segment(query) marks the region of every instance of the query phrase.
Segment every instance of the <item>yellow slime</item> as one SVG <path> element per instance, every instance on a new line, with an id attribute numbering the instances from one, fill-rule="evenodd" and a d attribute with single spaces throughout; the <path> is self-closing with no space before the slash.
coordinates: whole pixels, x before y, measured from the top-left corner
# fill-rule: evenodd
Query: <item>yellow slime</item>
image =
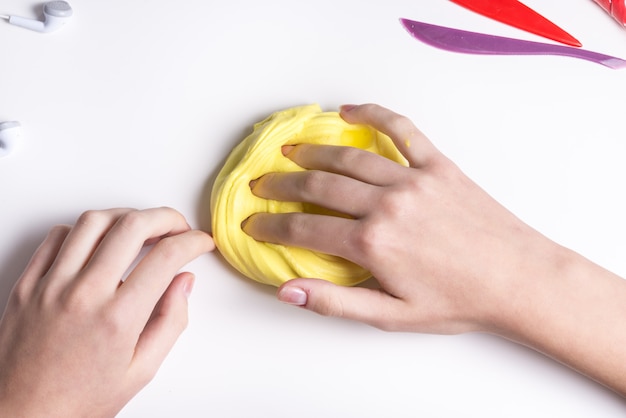
<path id="1" fill-rule="evenodd" d="M 383 156 L 405 165 L 406 161 L 396 148 L 390 138 L 368 126 L 347 124 L 336 112 L 322 112 L 318 105 L 308 105 L 276 112 L 254 126 L 253 132 L 233 149 L 215 181 L 211 196 L 212 229 L 216 246 L 227 261 L 244 275 L 259 282 L 278 286 L 291 279 L 299 277 L 320 278 L 342 285 L 355 285 L 370 277 L 370 273 L 361 267 L 342 258 L 305 249 L 256 241 L 241 230 L 241 223 L 251 215 L 260 212 L 280 213 L 303 212 L 332 215 L 321 208 L 304 203 L 267 200 L 253 195 L 249 186 L 250 181 L 270 172 L 286 172 L 303 171 L 301 167 L 282 155 L 281 146 L 306 143 L 357 147 Z"/>

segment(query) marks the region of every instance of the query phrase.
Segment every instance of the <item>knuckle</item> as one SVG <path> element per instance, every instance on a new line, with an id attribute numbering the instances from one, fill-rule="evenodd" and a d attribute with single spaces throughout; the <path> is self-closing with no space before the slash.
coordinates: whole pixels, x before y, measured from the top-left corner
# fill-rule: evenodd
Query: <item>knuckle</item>
<path id="1" fill-rule="evenodd" d="M 389 190 L 389 192 L 381 196 L 378 203 L 380 212 L 384 217 L 396 219 L 402 217 L 403 215 L 412 204 L 412 200 L 415 194 L 415 187 L 396 187 Z"/>
<path id="2" fill-rule="evenodd" d="M 377 315 L 372 316 L 370 323 L 373 326 L 387 332 L 397 332 L 406 330 L 405 322 L 407 322 L 406 317 L 406 311 L 403 312 L 394 308 L 388 304 L 384 304 L 377 313 Z"/>
<path id="3" fill-rule="evenodd" d="M 343 317 L 345 309 L 342 302 L 340 298 L 335 297 L 331 294 L 326 294 L 311 307 L 314 311 L 323 316 L 332 317 Z"/>
<path id="4" fill-rule="evenodd" d="M 359 164 L 359 158 L 363 155 L 363 151 L 354 147 L 346 146 L 344 147 L 337 147 L 336 153 L 332 162 L 337 168 L 351 167 L 355 166 Z"/>
<path id="5" fill-rule="evenodd" d="M 77 225 L 86 225 L 84 226 L 98 225 L 107 220 L 107 216 L 101 211 L 95 210 L 87 210 L 80 215 L 77 220 Z"/>
<path id="6" fill-rule="evenodd" d="M 173 219 L 175 218 L 182 222 L 185 222 L 185 218 L 183 214 L 177 210 L 171 207 L 167 206 L 161 206 L 157 209 L 159 210 L 167 213 L 169 217 Z M 139 211 L 137 212 L 141 212 L 143 211 Z"/>
<path id="7" fill-rule="evenodd" d="M 23 307 L 28 305 L 30 298 L 30 287 L 26 285 L 25 281 L 19 280 L 15 285 L 11 293 L 10 302 L 13 306 L 18 307 Z"/>
<path id="8" fill-rule="evenodd" d="M 74 285 L 61 292 L 59 297 L 53 290 L 47 295 L 48 303 L 58 304 L 61 313 L 72 322 L 78 321 L 83 323 L 87 322 L 96 327 L 105 335 L 111 337 L 117 337 L 123 334 L 127 327 L 128 322 L 127 313 L 120 309 L 111 301 L 102 301 L 99 303 L 95 303 L 94 296 L 94 290 L 90 283 L 86 281 Z"/>
<path id="9" fill-rule="evenodd" d="M 389 117 L 388 121 L 389 125 L 393 130 L 394 132 L 399 133 L 403 133 L 412 134 L 416 129 L 412 121 L 407 117 L 403 115 L 393 113 Z"/>
<path id="10" fill-rule="evenodd" d="M 122 335 L 125 335 L 128 329 L 128 320 L 123 313 L 118 309 L 111 308 L 105 309 L 102 318 L 102 326 L 104 331 L 106 335 L 113 336 L 117 338 Z"/>
<path id="11" fill-rule="evenodd" d="M 131 232 L 139 231 L 143 229 L 146 222 L 144 213 L 137 210 L 133 210 L 124 214 L 118 221 L 118 225 L 123 229 L 127 230 Z"/>
<path id="12" fill-rule="evenodd" d="M 384 226 L 379 222 L 374 220 L 362 224 L 353 240 L 352 246 L 356 249 L 357 254 L 360 254 L 366 260 L 379 255 L 379 245 L 384 236 Z"/>
<path id="13" fill-rule="evenodd" d="M 93 297 L 85 286 L 75 286 L 64 290 L 61 294 L 59 302 L 61 312 L 69 318 L 82 319 L 90 318 L 93 304 L 92 298 Z M 45 300 L 48 305 L 58 303 L 54 300 L 58 297 L 55 289 L 49 287 L 43 296 L 44 302 Z"/>
<path id="14" fill-rule="evenodd" d="M 441 155 L 439 160 L 435 161 L 435 165 L 436 175 L 442 179 L 449 182 L 458 183 L 463 183 L 469 180 L 462 172 L 454 163 Z"/>
<path id="15" fill-rule="evenodd" d="M 86 285 L 79 283 L 65 289 L 60 292 L 62 296 L 61 301 L 66 310 L 76 314 L 85 313 L 92 305 L 92 297 L 93 299 L 92 291 Z M 48 287 L 48 289 L 55 290 L 51 287 Z"/>
<path id="16" fill-rule="evenodd" d="M 159 257 L 165 264 L 174 263 L 181 259 L 184 255 L 184 249 L 180 242 L 173 237 L 162 238 L 155 246 L 154 249 L 158 254 Z"/>
<path id="17" fill-rule="evenodd" d="M 300 188 L 305 197 L 307 196 L 316 195 L 319 191 L 324 189 L 326 181 L 326 177 L 325 173 L 320 171 L 313 170 L 311 171 L 307 171 L 305 175 L 302 176 L 301 181 Z"/>
<path id="18" fill-rule="evenodd" d="M 305 223 L 302 216 L 296 212 L 291 214 L 285 215 L 282 229 L 283 233 L 283 238 L 288 242 L 292 242 L 302 235 L 302 234 L 305 229 Z"/>
<path id="19" fill-rule="evenodd" d="M 117 305 L 111 301 L 110 303 L 106 303 L 93 307 L 93 297 L 82 297 L 80 301 L 76 301 L 72 313 L 78 318 L 89 319 L 93 326 L 97 326 L 99 333 L 107 338 L 118 341 L 127 341 L 131 331 L 129 323 L 128 312 L 122 309 Z"/>

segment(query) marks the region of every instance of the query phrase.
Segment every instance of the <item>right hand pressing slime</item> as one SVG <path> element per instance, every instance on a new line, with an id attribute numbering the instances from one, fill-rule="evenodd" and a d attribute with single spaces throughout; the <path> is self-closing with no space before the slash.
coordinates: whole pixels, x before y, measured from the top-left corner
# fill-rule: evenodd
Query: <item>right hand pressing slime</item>
<path id="1" fill-rule="evenodd" d="M 298 172 L 295 176 L 303 180 L 310 178 L 303 168 L 282 155 L 281 146 L 297 143 L 326 144 L 350 146 L 378 154 L 398 162 L 407 164 L 389 137 L 368 126 L 348 124 L 335 112 L 321 112 L 318 105 L 309 105 L 277 112 L 255 126 L 253 132 L 232 151 L 215 182 L 211 197 L 211 206 L 213 233 L 217 247 L 225 258 L 244 275 L 257 281 L 278 286 L 294 277 L 309 276 L 322 277 L 335 283 L 345 285 L 354 285 L 370 277 L 370 272 L 359 266 L 342 258 L 298 247 L 278 245 L 256 241 L 244 233 L 241 226 L 249 216 L 257 212 L 285 213 L 292 212 L 346 216 L 303 201 L 283 201 L 262 199 L 252 194 L 249 185 L 268 172 Z"/>
<path id="2" fill-rule="evenodd" d="M 532 347 L 625 394 L 626 382 L 626 281 L 548 239 L 518 219 L 467 177 L 422 134 L 409 119 L 379 106 L 371 105 L 344 106 L 340 113 L 345 122 L 368 125 L 389 136 L 409 163 L 409 167 L 353 147 L 298 143 L 282 148 L 286 157 L 307 171 L 296 173 L 268 173 L 252 184 L 252 193 L 262 198 L 282 201 L 305 202 L 349 215 L 342 217 L 311 213 L 257 213 L 249 217 L 243 230 L 256 240 L 305 248 L 347 259 L 371 272 L 380 285 L 380 289 L 338 286 L 319 276 L 289 280 L 278 289 L 278 299 L 322 314 L 357 320 L 387 330 L 410 331 L 448 334 L 472 331 L 490 332 Z"/>
<path id="3" fill-rule="evenodd" d="M 249 218 L 243 230 L 257 240 L 307 248 L 345 258 L 371 271 L 384 290 L 358 289 L 346 290 L 334 289 L 338 297 L 324 300 L 329 303 L 320 309 L 328 313 L 354 317 L 384 328 L 450 333 L 475 329 L 487 321 L 494 298 L 514 284 L 509 280 L 511 273 L 525 268 L 530 251 L 541 249 L 546 240 L 506 210 L 469 179 L 449 160 L 406 118 L 372 105 L 343 110 L 341 114 L 348 122 L 370 125 L 391 137 L 395 145 L 409 162 L 410 168 L 353 147 L 301 144 L 282 148 L 287 158 L 307 170 L 299 173 L 273 173 L 263 176 L 253 185 L 252 192 L 261 198 L 310 203 L 350 215 L 350 218 L 299 213 L 278 214 L 258 213 Z M 309 294 L 308 307 L 319 302 L 315 294 Z M 282 290 L 292 292 L 298 283 L 292 282 Z M 312 282 L 300 282 L 305 292 Z M 315 284 L 320 290 L 324 284 Z"/>

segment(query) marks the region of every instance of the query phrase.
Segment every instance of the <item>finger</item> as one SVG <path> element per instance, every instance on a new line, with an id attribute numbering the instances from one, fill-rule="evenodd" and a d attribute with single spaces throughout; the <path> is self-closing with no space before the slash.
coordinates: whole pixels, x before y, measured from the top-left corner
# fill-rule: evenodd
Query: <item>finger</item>
<path id="1" fill-rule="evenodd" d="M 202 254 L 213 250 L 215 246 L 210 235 L 198 230 L 192 230 L 161 239 L 139 262 L 129 274 L 123 285 L 118 287 L 117 293 L 120 303 L 124 303 L 138 321 L 143 317 L 144 324 L 156 304 L 180 269 L 185 265 Z"/>
<path id="2" fill-rule="evenodd" d="M 102 239 L 115 222 L 124 214 L 132 210 L 130 209 L 109 209 L 111 210 L 93 211 L 86 211 L 77 219 L 76 224 L 72 227 L 59 252 L 55 262 L 52 268 L 55 272 L 54 279 L 58 281 L 60 276 L 65 280 L 69 280 L 75 277 L 86 265 Z"/>
<path id="3" fill-rule="evenodd" d="M 357 228 L 358 221 L 338 217 L 303 213 L 285 213 L 281 214 L 257 213 L 249 217 L 242 225 L 243 231 L 258 241 L 304 248 L 332 255 L 339 256 L 358 263 L 355 259 L 351 258 L 351 247 L 347 239 L 341 238 L 352 236 L 354 228 Z"/>
<path id="4" fill-rule="evenodd" d="M 190 273 L 181 273 L 175 277 L 159 301 L 138 340 L 131 368 L 131 372 L 140 386 L 144 386 L 154 375 L 174 344 L 186 327 L 188 322 L 188 298 L 193 286 L 194 276 Z"/>
<path id="5" fill-rule="evenodd" d="M 325 171 L 344 175 L 372 185 L 385 186 L 396 182 L 405 175 L 404 167 L 394 161 L 371 152 L 352 147 L 320 145 L 313 144 L 283 145 L 283 154 L 303 168 Z"/>
<path id="6" fill-rule="evenodd" d="M 340 113 L 341 117 L 349 123 L 355 123 L 366 124 L 389 136 L 399 150 L 409 162 L 411 167 L 422 167 L 429 163 L 439 152 L 423 133 L 418 130 L 410 119 L 383 107 L 373 104 L 365 104 L 358 106 L 342 106 Z"/>
<path id="7" fill-rule="evenodd" d="M 94 253 L 85 270 L 85 276 L 95 283 L 101 281 L 103 286 L 111 290 L 117 289 L 119 282 L 124 274 L 137 257 L 146 242 L 158 237 L 176 235 L 191 230 L 182 214 L 170 208 L 153 208 L 144 210 L 132 210 L 123 214 L 110 229 Z"/>
<path id="8" fill-rule="evenodd" d="M 50 230 L 47 236 L 32 256 L 20 279 L 16 284 L 15 291 L 23 297 L 31 293 L 32 289 L 36 287 L 42 277 L 44 277 L 53 264 L 71 229 L 70 225 L 57 225 Z"/>
<path id="9" fill-rule="evenodd" d="M 371 202 L 376 200 L 381 191 L 378 187 L 370 185 L 348 177 L 323 171 L 310 170 L 290 173 L 268 173 L 252 183 L 252 193 L 262 198 L 282 201 L 311 203 L 325 208 L 355 217 L 364 216 L 371 208 Z"/>
<path id="10" fill-rule="evenodd" d="M 278 289 L 277 296 L 279 300 L 286 303 L 304 307 L 309 310 L 325 316 L 339 317 L 359 321 L 384 330 L 395 330 L 402 321 L 402 310 L 404 302 L 379 289 L 371 289 L 356 287 L 349 287 L 339 286 L 327 281 L 318 279 L 295 279 L 285 283 Z"/>

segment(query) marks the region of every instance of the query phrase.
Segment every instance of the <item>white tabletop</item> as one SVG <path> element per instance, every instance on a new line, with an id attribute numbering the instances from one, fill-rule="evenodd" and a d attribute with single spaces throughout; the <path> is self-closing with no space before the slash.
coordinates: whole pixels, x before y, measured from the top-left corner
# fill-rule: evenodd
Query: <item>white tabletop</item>
<path id="1" fill-rule="evenodd" d="M 208 196 L 212 180 L 231 148 L 250 132 L 252 124 L 278 109 L 316 102 L 329 111 L 344 103 L 376 102 L 410 116 L 425 133 L 473 179 L 525 221 L 558 242 L 576 250 L 622 276 L 626 276 L 626 200 L 623 195 L 626 172 L 626 70 L 618 71 L 577 59 L 549 56 L 504 57 L 455 54 L 432 48 L 411 38 L 397 21 L 401 17 L 475 31 L 551 43 L 546 40 L 477 15 L 450 2 L 426 0 L 346 1 L 224 1 L 144 2 L 72 0 L 75 15 L 64 29 L 46 36 L 0 22 L 0 121 L 19 120 L 23 127 L 23 144 L 12 156 L 0 160 L 0 307 L 38 243 L 53 224 L 72 222 L 83 210 L 121 206 L 143 208 L 167 204 L 182 211 L 193 226 L 208 228 Z M 275 301 L 274 290 L 239 276 L 215 253 L 199 258 L 187 267 L 198 275 L 190 307 L 190 324 L 154 379 L 119 415 L 123 417 L 555 417 L 624 416 L 626 403 L 611 392 L 531 350 L 488 335 L 443 336 L 387 333 L 350 321 L 326 318 Z M 590 0 L 527 0 L 527 4 L 568 30 L 589 49 L 626 58 L 626 32 Z M 42 8 L 34 2 L 3 0 L 0 12 L 36 17 Z"/>

